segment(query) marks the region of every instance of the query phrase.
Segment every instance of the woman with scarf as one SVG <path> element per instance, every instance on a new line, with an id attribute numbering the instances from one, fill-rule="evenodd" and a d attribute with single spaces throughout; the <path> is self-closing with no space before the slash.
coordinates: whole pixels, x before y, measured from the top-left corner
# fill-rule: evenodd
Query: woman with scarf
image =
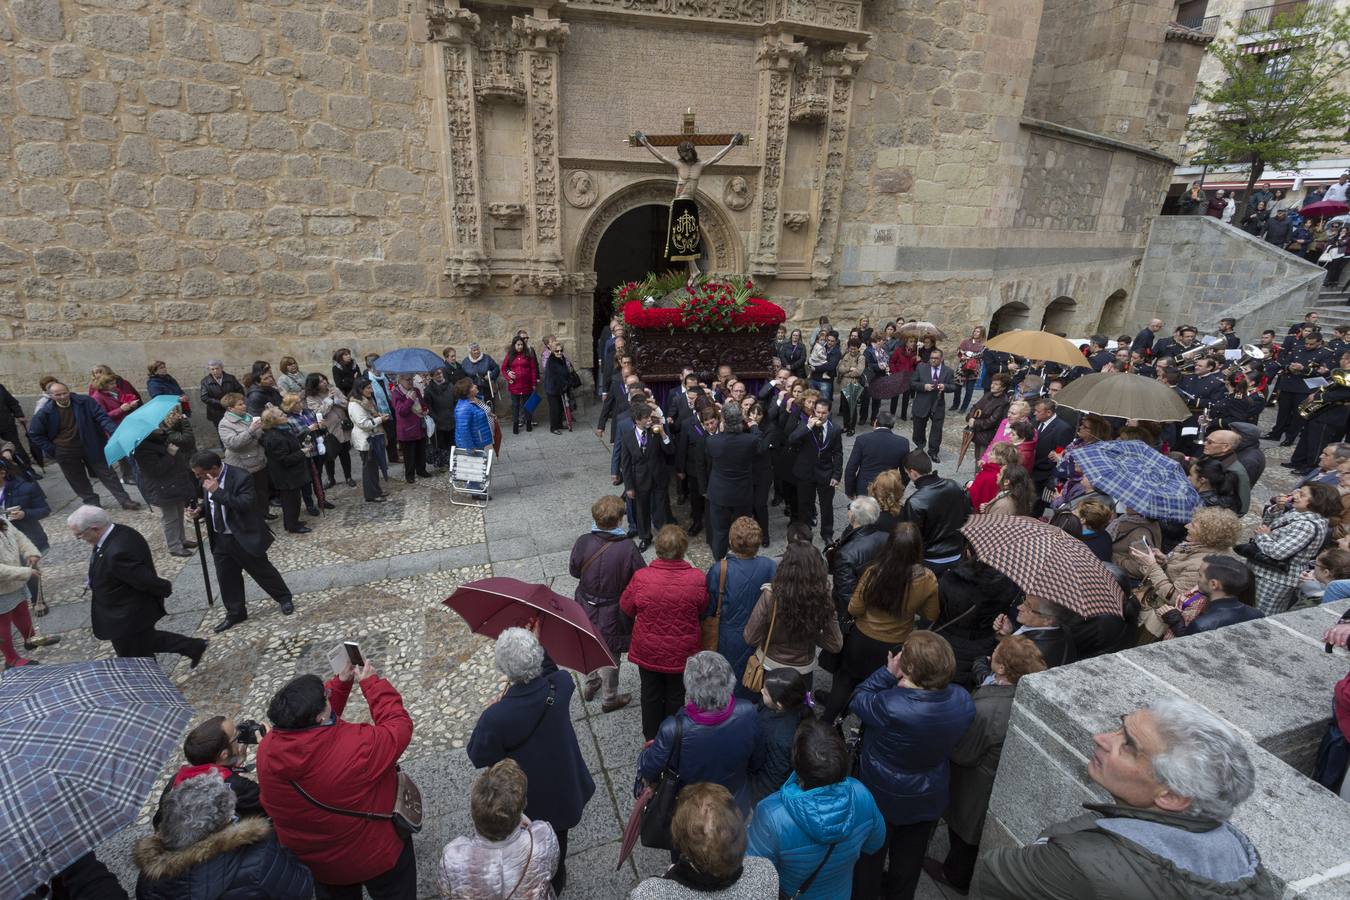
<path id="1" fill-rule="evenodd" d="M 326 377 L 319 373 L 311 373 L 306 377 L 304 400 L 305 406 L 322 424 L 327 434 L 324 444 L 323 465 L 327 478 L 325 488 L 335 487 L 336 462 L 340 461 L 347 486 L 355 486 L 356 482 L 351 478 L 350 425 L 346 415 L 347 400 L 343 393 L 331 385 Z"/>
<path id="2" fill-rule="evenodd" d="M 300 491 L 307 513 L 312 516 L 320 515 L 319 505 L 326 509 L 336 508 L 326 498 L 322 482 L 322 461 L 329 438 L 325 436 L 323 427 L 313 412 L 306 408 L 298 394 L 286 394 L 282 400 L 281 410 L 286 414 L 291 432 L 300 442 L 305 452 L 308 476 Z"/>
<path id="3" fill-rule="evenodd" d="M 983 326 L 975 326 L 969 337 L 960 343 L 958 349 L 958 359 L 956 363 L 958 389 L 954 394 L 950 410 L 955 411 L 964 411 L 969 408 L 975 387 L 980 377 L 985 347 L 985 332 Z"/>
<path id="4" fill-rule="evenodd" d="M 280 373 L 277 378 L 277 388 L 285 394 L 303 395 L 305 387 L 305 376 L 301 371 L 297 361 L 293 356 L 283 356 L 278 363 L 278 369 Z"/>
<path id="5" fill-rule="evenodd" d="M 265 453 L 259 441 L 262 424 L 260 420 L 247 413 L 245 396 L 238 393 L 226 393 L 220 400 L 224 413 L 218 425 L 218 433 L 224 450 L 223 461 L 225 465 L 239 468 L 250 473 L 254 483 L 255 501 L 259 513 L 271 521 L 277 516 L 269 511 L 270 485 L 268 478 Z"/>
<path id="6" fill-rule="evenodd" d="M 984 458 L 986 450 L 994 440 L 995 434 L 1007 415 L 1012 399 L 1008 391 L 1012 378 L 1006 373 L 997 373 L 990 377 L 988 389 L 969 411 L 966 428 L 970 432 L 974 458 L 978 461 Z"/>
<path id="7" fill-rule="evenodd" d="M 383 427 L 384 416 L 379 412 L 374 400 L 373 387 L 369 380 L 363 378 L 356 381 L 348 404 L 348 416 L 353 423 L 352 442 L 362 461 L 362 481 L 364 502 L 386 502 L 380 483 L 381 474 L 388 481 L 388 470 Z"/>
<path id="8" fill-rule="evenodd" d="M 391 392 L 391 400 L 394 407 L 398 439 L 402 452 L 406 484 L 413 484 L 417 478 L 431 478 L 431 474 L 426 468 L 426 446 L 427 438 L 424 417 L 428 414 L 421 392 L 414 386 L 412 374 L 403 373 L 398 375 L 397 383 Z"/>

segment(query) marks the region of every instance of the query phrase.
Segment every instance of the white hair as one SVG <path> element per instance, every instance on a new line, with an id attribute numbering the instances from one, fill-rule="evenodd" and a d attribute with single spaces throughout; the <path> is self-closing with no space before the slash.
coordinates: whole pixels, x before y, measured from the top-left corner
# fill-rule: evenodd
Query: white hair
<path id="1" fill-rule="evenodd" d="M 1254 791 L 1255 771 L 1243 739 L 1233 726 L 1203 707 L 1178 697 L 1162 697 L 1149 705 L 1165 748 L 1151 759 L 1155 777 L 1172 791 L 1191 800 L 1190 813 L 1226 821 Z"/>
<path id="2" fill-rule="evenodd" d="M 533 633 L 523 628 L 513 627 L 503 631 L 497 639 L 495 650 L 495 660 L 497 667 L 511 684 L 522 684 L 533 680 L 541 675 L 544 656 L 544 650 Z"/>
<path id="3" fill-rule="evenodd" d="M 212 367 L 219 367 L 224 368 L 224 362 L 218 359 L 210 359 L 205 363 L 205 367 L 208 369 Z"/>
<path id="4" fill-rule="evenodd" d="M 686 660 L 683 678 L 687 699 L 699 709 L 710 712 L 723 710 L 731 700 L 735 677 L 728 662 L 720 653 L 712 651 L 701 651 Z"/>
<path id="5" fill-rule="evenodd" d="M 236 810 L 236 798 L 233 790 L 214 770 L 185 780 L 170 791 L 165 798 L 158 833 L 165 846 L 171 850 L 180 850 L 195 844 L 229 824 Z"/>
<path id="6" fill-rule="evenodd" d="M 107 511 L 100 507 L 89 505 L 81 505 L 67 517 L 67 524 L 81 532 L 93 528 L 97 528 L 101 531 L 112 525 L 113 521 Z"/>
<path id="7" fill-rule="evenodd" d="M 880 507 L 878 502 L 875 498 L 865 495 L 860 495 L 851 500 L 848 507 L 848 514 L 859 528 L 875 524 L 880 515 Z"/>

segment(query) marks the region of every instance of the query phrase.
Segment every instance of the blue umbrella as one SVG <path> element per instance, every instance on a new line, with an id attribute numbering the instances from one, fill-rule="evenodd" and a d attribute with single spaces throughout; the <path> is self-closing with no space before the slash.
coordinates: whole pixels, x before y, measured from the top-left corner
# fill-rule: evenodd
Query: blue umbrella
<path id="1" fill-rule="evenodd" d="M 413 374 L 432 371 L 445 365 L 444 360 L 433 351 L 420 348 L 402 348 L 384 354 L 377 358 L 371 367 L 382 373 Z"/>
<path id="2" fill-rule="evenodd" d="M 129 658 L 42 666 L 26 666 L 8 671 L 0 682 L 0 897 L 25 897 L 105 839 L 132 824 L 191 717 L 192 709 L 153 658 Z"/>
<path id="3" fill-rule="evenodd" d="M 105 447 L 105 460 L 111 466 L 121 459 L 130 455 L 139 444 L 153 431 L 161 425 L 170 411 L 179 405 L 180 397 L 176 395 L 159 395 L 127 414 L 110 437 Z"/>
<path id="4" fill-rule="evenodd" d="M 1201 501 L 1198 493 L 1178 463 L 1139 440 L 1101 441 L 1071 449 L 1069 457 L 1082 471 L 1092 486 L 1137 512 L 1151 519 L 1186 523 Z"/>

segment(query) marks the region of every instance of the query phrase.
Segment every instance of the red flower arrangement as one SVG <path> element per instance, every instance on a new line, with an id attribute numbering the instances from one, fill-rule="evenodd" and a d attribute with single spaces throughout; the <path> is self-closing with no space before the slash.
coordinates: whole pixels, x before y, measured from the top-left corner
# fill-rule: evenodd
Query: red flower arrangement
<path id="1" fill-rule="evenodd" d="M 674 308 L 643 308 L 643 284 L 631 282 L 619 288 L 615 293 L 616 305 L 621 307 L 625 324 L 638 329 L 684 330 L 710 333 L 747 331 L 780 324 L 786 320 L 786 313 L 781 307 L 761 297 L 749 296 L 753 283 L 748 280 L 740 286 L 725 282 L 708 280 L 692 288 L 685 287 L 687 297 L 681 299 Z"/>

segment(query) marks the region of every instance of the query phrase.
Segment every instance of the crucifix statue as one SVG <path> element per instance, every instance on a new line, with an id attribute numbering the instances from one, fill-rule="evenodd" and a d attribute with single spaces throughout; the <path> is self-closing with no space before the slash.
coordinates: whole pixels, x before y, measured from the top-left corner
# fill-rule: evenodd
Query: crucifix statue
<path id="1" fill-rule="evenodd" d="M 695 197 L 699 179 L 705 168 L 718 162 L 736 146 L 748 142 L 743 133 L 727 134 L 699 134 L 695 126 L 695 115 L 692 108 L 685 112 L 682 133 L 667 135 L 647 135 L 639 130 L 629 137 L 628 144 L 645 146 L 659 160 L 677 169 L 677 184 L 669 212 L 665 256 L 673 262 L 685 261 L 688 268 L 687 286 L 692 287 L 700 274 L 697 263 L 702 250 L 698 208 Z M 723 145 L 707 162 L 700 160 L 696 149 L 697 145 Z M 656 146 L 676 146 L 677 158 L 671 159 L 659 152 Z"/>

